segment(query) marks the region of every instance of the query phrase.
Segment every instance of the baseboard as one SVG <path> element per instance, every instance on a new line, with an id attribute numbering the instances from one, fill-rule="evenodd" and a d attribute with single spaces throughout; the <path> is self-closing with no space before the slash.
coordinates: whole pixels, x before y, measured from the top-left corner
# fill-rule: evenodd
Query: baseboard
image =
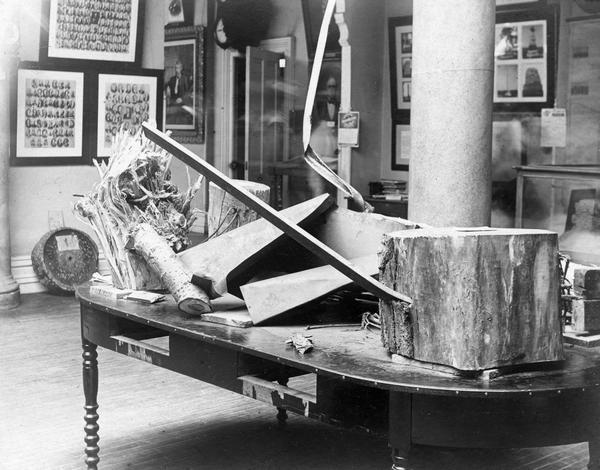
<path id="1" fill-rule="evenodd" d="M 24 255 L 20 256 L 11 257 L 11 264 L 12 276 L 19 285 L 21 294 L 44 292 L 46 291 L 45 287 L 40 283 L 38 278 L 33 269 L 31 258 L 32 257 Z M 103 254 L 100 252 L 99 259 L 99 270 L 100 274 L 110 274 L 110 268 Z"/>

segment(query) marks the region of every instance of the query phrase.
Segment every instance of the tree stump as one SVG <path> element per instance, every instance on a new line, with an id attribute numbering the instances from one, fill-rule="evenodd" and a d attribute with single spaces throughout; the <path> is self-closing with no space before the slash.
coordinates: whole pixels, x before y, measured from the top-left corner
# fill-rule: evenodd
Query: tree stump
<path id="1" fill-rule="evenodd" d="M 88 281 L 98 268 L 98 249 L 95 243 L 86 233 L 70 228 L 61 228 L 46 233 L 33 248 L 31 256 L 33 268 L 41 283 L 50 293 L 62 295 L 73 295 L 77 286 Z"/>
<path id="2" fill-rule="evenodd" d="M 208 230 L 208 236 L 216 236 L 241 226 L 258 218 L 256 212 L 248 208 L 241 202 L 218 186 L 211 182 L 209 186 Z M 268 203 L 270 195 L 270 190 L 269 186 L 263 184 L 245 180 L 237 180 L 236 182 L 251 193 L 263 200 Z"/>
<path id="3" fill-rule="evenodd" d="M 382 341 L 389 351 L 417 360 L 446 365 L 462 370 L 473 371 L 518 364 L 563 360 L 562 338 L 559 314 L 559 287 L 557 233 L 539 230 L 503 229 L 420 229 L 392 233 L 385 236 L 380 261 L 380 279 L 387 286 L 411 297 L 414 301 L 409 311 L 398 302 L 381 301 Z"/>

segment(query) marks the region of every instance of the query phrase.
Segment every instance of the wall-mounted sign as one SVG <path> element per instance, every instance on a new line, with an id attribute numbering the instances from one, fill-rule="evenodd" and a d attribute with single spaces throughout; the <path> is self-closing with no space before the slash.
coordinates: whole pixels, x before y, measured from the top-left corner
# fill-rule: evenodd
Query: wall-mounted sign
<path id="1" fill-rule="evenodd" d="M 343 145 L 358 146 L 359 124 L 360 121 L 359 112 L 355 111 L 351 111 L 349 112 L 340 112 L 338 115 L 338 144 Z"/>

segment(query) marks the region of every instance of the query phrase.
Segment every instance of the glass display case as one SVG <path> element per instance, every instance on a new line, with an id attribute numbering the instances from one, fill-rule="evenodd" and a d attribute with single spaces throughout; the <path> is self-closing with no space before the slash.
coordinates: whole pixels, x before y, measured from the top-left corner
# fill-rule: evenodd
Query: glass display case
<path id="1" fill-rule="evenodd" d="M 559 250 L 570 256 L 574 262 L 586 264 L 600 264 L 600 166 L 581 166 L 534 165 L 516 167 L 517 173 L 516 213 L 515 227 L 547 229 L 559 233 Z"/>

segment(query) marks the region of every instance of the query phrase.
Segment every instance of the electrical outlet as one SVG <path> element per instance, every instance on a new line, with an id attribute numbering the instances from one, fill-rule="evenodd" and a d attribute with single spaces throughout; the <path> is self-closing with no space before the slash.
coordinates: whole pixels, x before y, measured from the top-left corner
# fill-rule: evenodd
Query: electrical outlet
<path id="1" fill-rule="evenodd" d="M 48 220 L 49 230 L 55 230 L 64 227 L 64 220 L 63 211 L 49 210 L 48 213 Z"/>

